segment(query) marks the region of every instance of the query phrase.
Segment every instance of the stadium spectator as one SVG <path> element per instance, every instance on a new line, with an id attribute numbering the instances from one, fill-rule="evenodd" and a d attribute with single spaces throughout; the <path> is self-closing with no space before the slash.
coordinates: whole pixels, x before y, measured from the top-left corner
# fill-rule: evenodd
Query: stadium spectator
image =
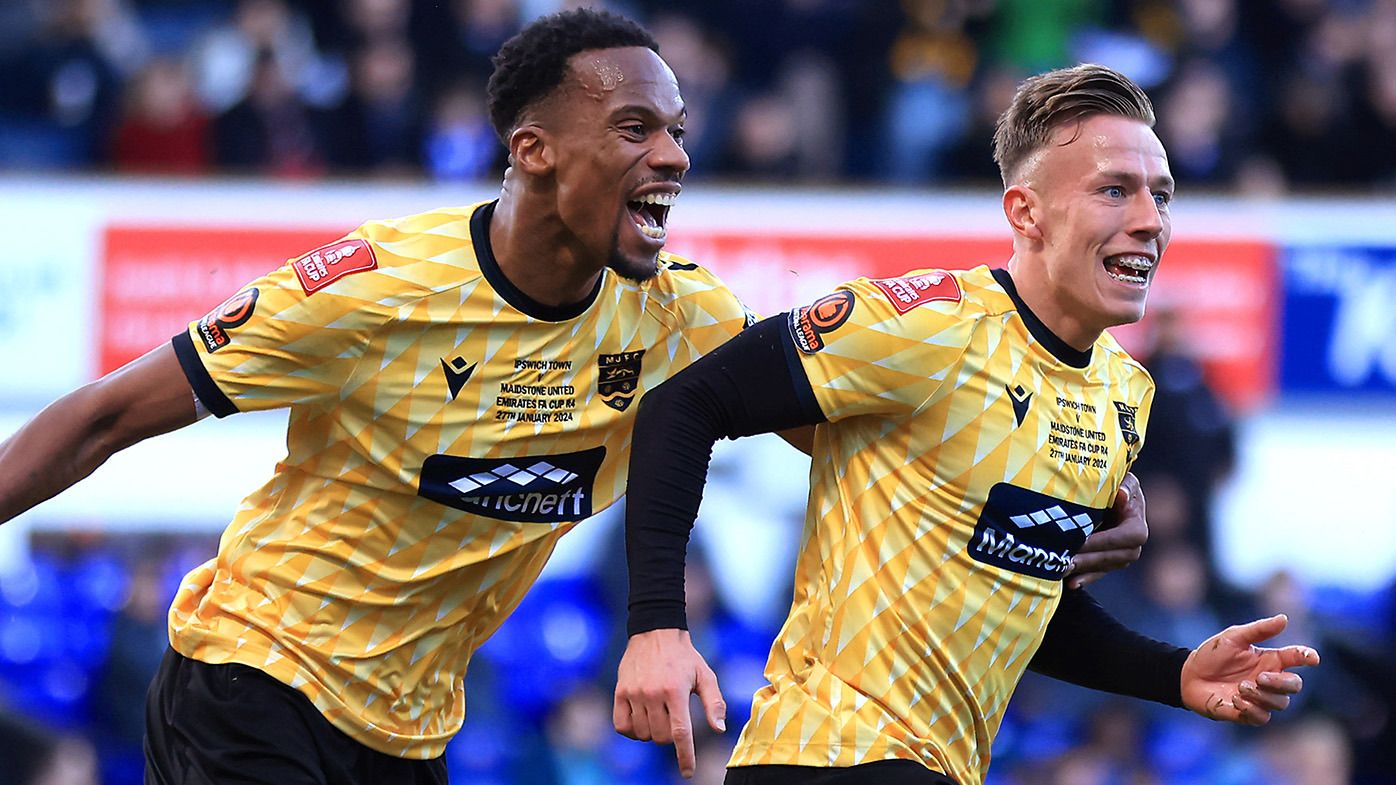
<path id="1" fill-rule="evenodd" d="M 213 152 L 215 160 L 224 171 L 236 174 L 255 174 L 274 177 L 305 177 L 320 174 L 326 167 L 320 135 L 324 115 L 302 101 L 271 53 L 265 51 L 257 57 L 249 92 L 243 99 L 215 118 L 213 124 Z"/>
<path id="2" fill-rule="evenodd" d="M 323 124 L 327 160 L 332 170 L 343 173 L 404 176 L 421 171 L 425 133 L 422 125 L 421 102 L 414 83 L 415 55 L 405 41 L 397 39 L 374 39 L 352 56 L 351 89 L 342 103 L 328 112 Z"/>
<path id="3" fill-rule="evenodd" d="M 695 176 L 710 176 L 721 169 L 720 157 L 725 140 L 729 137 L 738 96 L 732 82 L 732 65 L 729 54 L 710 31 L 704 28 L 691 16 L 669 11 L 658 15 L 650 26 L 662 52 L 674 71 L 683 90 L 689 116 L 686 126 L 685 147 L 696 164 Z"/>
<path id="4" fill-rule="evenodd" d="M 807 180 L 868 179 L 921 185 L 987 182 L 981 130 L 999 84 L 1021 78 L 1029 67 L 1083 60 L 1114 64 L 1147 86 L 1157 86 L 1161 104 L 1173 107 L 1159 131 L 1174 151 L 1179 176 L 1201 184 L 1261 193 L 1352 186 L 1389 187 L 1396 179 L 1396 156 L 1385 141 L 1396 128 L 1390 48 L 1396 13 L 1387 2 L 1323 3 L 1289 0 L 1256 6 L 1241 0 L 1163 0 L 1112 5 L 1094 0 L 976 0 L 855 3 L 844 0 L 769 0 L 686 5 L 640 0 L 615 7 L 646 12 L 673 58 L 699 118 L 694 139 L 704 175 L 760 180 L 796 177 Z M 289 89 L 315 109 L 342 106 L 362 53 L 396 47 L 411 52 L 411 101 L 377 109 L 377 129 L 425 129 L 456 83 L 483 79 L 498 43 L 556 0 L 454 0 L 448 3 L 366 0 L 340 4 L 287 0 L 247 0 L 172 4 L 118 0 L 64 0 L 53 4 L 11 4 L 1 7 L 0 65 L 16 77 L 0 96 L 0 166 L 82 168 L 102 162 L 122 95 L 140 90 L 138 75 L 152 52 L 173 61 L 186 57 L 203 107 L 211 116 L 226 112 L 250 93 L 259 56 L 270 51 Z M 366 174 L 380 167 L 375 161 L 346 163 L 341 134 L 311 137 L 315 161 L 334 160 L 336 174 Z M 769 149 L 747 156 L 744 143 L 782 125 L 776 108 L 799 127 L 787 156 Z M 399 153 L 388 169 L 398 175 L 438 177 L 427 157 Z M 246 173 L 246 165 L 217 163 L 221 170 Z M 364 147 L 365 158 L 384 154 Z"/>
<path id="5" fill-rule="evenodd" d="M 1146 344 L 1140 358 L 1157 383 L 1151 417 L 1154 426 L 1149 447 L 1136 462 L 1136 471 L 1151 492 L 1151 501 L 1179 502 L 1178 516 L 1162 516 L 1157 540 L 1183 540 L 1200 548 L 1213 586 L 1212 600 L 1225 601 L 1226 596 L 1215 565 L 1220 557 L 1213 548 L 1212 505 L 1217 491 L 1231 474 L 1236 460 L 1235 429 L 1231 413 L 1207 380 L 1196 357 L 1188 331 L 1175 305 L 1158 302 L 1149 314 Z M 1156 483 L 1172 490 L 1167 497 L 1154 491 Z M 1175 519 L 1180 526 L 1170 526 Z"/>
<path id="6" fill-rule="evenodd" d="M 196 101 L 186 71 L 175 61 L 160 59 L 151 62 L 136 78 L 126 97 L 126 108 L 111 141 L 110 161 L 119 172 L 128 173 L 196 175 L 206 173 L 210 167 L 210 147 L 209 120 Z"/>
<path id="7" fill-rule="evenodd" d="M 477 181 L 500 169 L 500 147 L 484 111 L 484 100 L 481 91 L 471 83 L 459 83 L 447 89 L 439 96 L 426 134 L 424 156 L 429 174 L 437 181 Z"/>
<path id="8" fill-rule="evenodd" d="M 44 10 L 38 35 L 27 49 L 13 54 L 7 69 L 7 87 L 0 94 L 0 102 L 15 121 L 11 130 L 19 136 L 0 153 L 12 165 L 35 167 L 87 167 L 105 159 L 105 150 L 119 111 L 123 69 L 133 64 L 116 59 L 102 34 L 116 7 L 98 0 L 59 0 Z"/>
<path id="9" fill-rule="evenodd" d="M 131 568 L 126 600 L 111 625 L 109 650 L 95 685 L 97 708 L 94 712 L 98 737 L 101 741 L 105 785 L 136 785 L 143 782 L 142 742 L 144 735 L 146 693 L 168 645 L 166 612 L 171 596 L 162 583 L 164 562 L 152 555 L 135 562 Z"/>
<path id="10" fill-rule="evenodd" d="M 345 87 L 344 80 L 319 54 L 309 23 L 283 0 L 240 0 L 230 20 L 207 31 L 190 48 L 190 60 L 200 98 L 207 110 L 215 114 L 225 112 L 249 97 L 264 76 L 259 72 L 269 65 L 277 69 L 279 79 L 295 92 L 322 103 L 332 100 Z"/>
<path id="11" fill-rule="evenodd" d="M 981 10 L 962 3 L 909 2 L 907 19 L 889 53 L 891 80 L 885 125 L 887 132 L 882 173 L 887 180 L 907 184 L 943 182 L 951 165 L 949 153 L 968 128 L 974 99 L 967 88 L 978 67 L 979 51 L 967 31 L 971 14 Z"/>

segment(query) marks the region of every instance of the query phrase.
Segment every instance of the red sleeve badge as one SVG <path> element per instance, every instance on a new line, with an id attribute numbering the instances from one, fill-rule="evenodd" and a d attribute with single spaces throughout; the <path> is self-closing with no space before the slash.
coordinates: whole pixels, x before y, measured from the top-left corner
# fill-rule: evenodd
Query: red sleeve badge
<path id="1" fill-rule="evenodd" d="M 934 271 L 916 275 L 897 278 L 875 279 L 870 281 L 881 290 L 901 315 L 918 306 L 933 301 L 961 301 L 962 295 L 957 280 L 947 272 Z"/>
<path id="2" fill-rule="evenodd" d="M 292 266 L 306 294 L 311 294 L 350 274 L 378 268 L 372 244 L 362 239 L 349 239 L 334 242 L 314 250 L 292 262 Z"/>

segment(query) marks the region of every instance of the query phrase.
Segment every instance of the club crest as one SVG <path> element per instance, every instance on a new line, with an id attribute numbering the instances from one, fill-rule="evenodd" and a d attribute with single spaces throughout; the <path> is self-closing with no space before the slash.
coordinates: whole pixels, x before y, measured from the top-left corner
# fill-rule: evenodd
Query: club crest
<path id="1" fill-rule="evenodd" d="M 617 354 L 600 354 L 598 360 L 599 377 L 598 390 L 604 404 L 618 411 L 625 411 L 632 402 L 638 388 L 642 359 L 645 349 Z"/>

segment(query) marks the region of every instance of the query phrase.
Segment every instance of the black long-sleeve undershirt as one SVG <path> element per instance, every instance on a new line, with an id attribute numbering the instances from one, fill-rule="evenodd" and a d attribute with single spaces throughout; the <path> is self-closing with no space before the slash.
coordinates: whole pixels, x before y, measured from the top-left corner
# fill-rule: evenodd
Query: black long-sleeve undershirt
<path id="1" fill-rule="evenodd" d="M 820 423 L 827 420 L 819 408 L 781 315 L 762 321 L 642 397 L 634 432 L 627 495 L 626 540 L 630 585 L 628 632 L 632 635 L 660 628 L 687 628 L 683 576 L 687 545 L 706 481 L 713 443 L 722 438 L 734 438 Z M 1179 675 L 1188 651 L 1137 634 L 1121 625 L 1083 590 L 1066 590 L 1029 668 L 1045 675 L 1085 687 L 1181 706 Z"/>

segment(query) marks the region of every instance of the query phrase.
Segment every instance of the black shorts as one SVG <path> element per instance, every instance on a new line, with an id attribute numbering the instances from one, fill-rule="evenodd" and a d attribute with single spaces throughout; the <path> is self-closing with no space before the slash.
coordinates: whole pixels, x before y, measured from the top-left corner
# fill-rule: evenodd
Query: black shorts
<path id="1" fill-rule="evenodd" d="M 189 659 L 168 649 L 147 695 L 146 762 L 145 785 L 379 785 L 387 782 L 408 785 L 446 785 L 448 771 L 443 757 L 424 761 L 399 758 L 367 748 L 330 724 L 304 695 L 256 669 L 238 664 L 212 665 Z"/>
<path id="2" fill-rule="evenodd" d="M 930 770 L 918 762 L 902 759 L 880 761 L 848 767 L 823 767 L 780 765 L 760 765 L 729 768 L 724 781 L 726 785 L 955 785 L 954 781 L 943 774 Z"/>

